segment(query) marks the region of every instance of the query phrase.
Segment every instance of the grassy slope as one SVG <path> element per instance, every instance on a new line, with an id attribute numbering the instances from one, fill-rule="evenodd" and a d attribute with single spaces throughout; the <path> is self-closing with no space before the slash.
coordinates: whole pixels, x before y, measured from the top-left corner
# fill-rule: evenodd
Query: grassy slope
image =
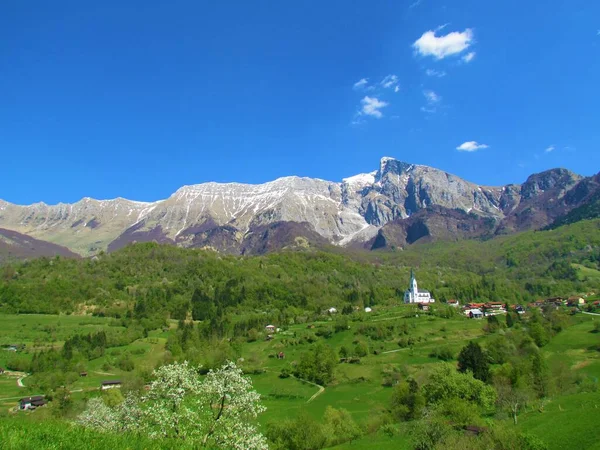
<path id="1" fill-rule="evenodd" d="M 522 431 L 534 434 L 543 439 L 548 445 L 551 450 L 568 449 L 600 449 L 600 432 L 598 428 L 598 419 L 600 415 L 600 393 L 582 393 L 558 398 L 546 405 L 543 413 L 532 411 L 521 415 L 519 427 Z"/>
<path id="2" fill-rule="evenodd" d="M 1 418 L 0 423 L 0 447 L 4 450 L 38 450 L 42 449 L 61 450 L 115 450 L 119 449 L 142 450 L 185 449 L 189 447 L 180 442 L 175 443 L 169 442 L 158 442 L 136 436 L 122 435 L 110 435 L 98 433 L 73 426 L 67 423 L 54 421 L 38 422 L 29 418 L 24 419 L 10 418 Z"/>
<path id="3" fill-rule="evenodd" d="M 262 424 L 285 417 L 293 417 L 301 410 L 306 410 L 315 418 L 320 418 L 328 405 L 348 409 L 359 423 L 366 424 L 377 409 L 387 407 L 392 389 L 381 386 L 383 367 L 395 367 L 423 380 L 436 360 L 428 356 L 432 349 L 446 345 L 457 352 L 469 338 L 485 341 L 486 337 L 481 330 L 483 322 L 462 318 L 444 319 L 426 316 L 401 318 L 411 307 L 398 306 L 385 310 L 377 309 L 373 315 L 362 317 L 365 321 L 389 319 L 408 324 L 412 336 L 421 339 L 412 350 L 399 348 L 395 343 L 397 337 L 385 343 L 371 342 L 385 350 L 400 350 L 390 353 L 363 357 L 360 365 L 340 364 L 336 367 L 336 382 L 325 388 L 325 392 L 308 404 L 309 398 L 319 390 L 315 387 L 292 378 L 282 379 L 278 377 L 281 368 L 286 367 L 307 348 L 307 344 L 284 347 L 282 342 L 294 332 L 307 332 L 306 325 L 293 325 L 287 334 L 278 333 L 273 341 L 259 341 L 242 345 L 242 355 L 246 361 L 267 369 L 264 374 L 251 376 L 255 387 L 262 395 L 268 410 L 261 418 Z M 594 423 L 600 403 L 600 394 L 576 394 L 555 399 L 547 405 L 544 412 L 528 411 L 521 414 L 519 427 L 542 438 L 554 448 L 593 448 L 593 444 L 600 439 L 600 431 Z M 598 344 L 599 335 L 591 333 L 595 317 L 582 315 L 574 319 L 577 323 L 556 336 L 544 349 L 549 358 L 567 362 L 572 369 L 591 376 L 600 376 L 600 354 L 591 347 Z M 164 337 L 152 336 L 117 349 L 121 351 L 143 348 L 148 349 L 144 354 L 134 356 L 137 365 L 152 366 L 162 358 Z M 60 430 L 61 435 L 58 443 L 70 443 L 80 439 L 79 431 L 67 429 L 65 425 L 51 423 L 35 424 L 36 433 L 29 442 L 43 448 L 53 434 Z M 338 448 L 409 448 L 408 437 L 391 438 L 378 434 L 369 436 Z M 95 388 L 104 375 L 94 374 L 115 349 L 109 349 L 107 355 L 89 363 L 90 377 L 76 381 L 72 389 Z M 342 345 L 352 348 L 356 336 L 353 332 L 360 323 L 354 322 L 351 329 L 337 334 L 325 341 L 336 350 Z M 5 419 L 0 421 L 0 431 L 13 448 L 17 445 L 19 433 L 24 433 L 25 425 L 7 427 Z M 61 320 L 57 335 L 66 336 L 68 327 L 83 318 L 51 316 L 44 318 L 51 323 Z M 103 448 L 104 442 L 110 442 L 113 448 L 152 448 L 139 446 L 137 441 L 119 441 L 117 437 L 105 440 L 90 448 Z M 14 420 L 24 423 L 40 415 L 41 411 L 30 414 L 19 414 Z M 278 360 L 267 356 L 281 350 L 286 352 L 286 360 Z M 13 330 L 20 330 L 19 326 L 0 331 L 0 337 L 9 338 Z M 31 316 L 17 317 L 11 316 L 11 321 L 33 321 Z M 17 401 L 7 401 L 2 406 L 2 410 L 15 405 Z M 114 369 L 115 377 L 126 376 L 123 372 Z M 8 317 L 0 316 L 0 321 L 6 324 Z M 40 331 L 32 330 L 30 338 Z M 577 443 L 576 447 L 569 446 L 573 442 Z"/>

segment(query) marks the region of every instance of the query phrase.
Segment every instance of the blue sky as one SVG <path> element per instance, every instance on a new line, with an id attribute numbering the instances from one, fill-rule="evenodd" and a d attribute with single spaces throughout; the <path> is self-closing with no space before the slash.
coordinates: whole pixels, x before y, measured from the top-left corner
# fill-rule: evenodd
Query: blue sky
<path id="1" fill-rule="evenodd" d="M 100 198 L 122 197 L 149 201 L 167 197 L 182 185 L 213 181 L 262 182 L 290 174 L 335 180 L 376 169 L 382 155 L 437 167 L 482 184 L 519 183 L 531 173 L 562 166 L 588 176 L 600 170 L 600 2 L 590 0 L 522 1 L 441 0 L 351 1 L 180 1 L 160 2 L 107 0 L 100 2 L 7 0 L 0 13 L 0 198 L 17 203 L 76 201 L 85 196 Z"/>

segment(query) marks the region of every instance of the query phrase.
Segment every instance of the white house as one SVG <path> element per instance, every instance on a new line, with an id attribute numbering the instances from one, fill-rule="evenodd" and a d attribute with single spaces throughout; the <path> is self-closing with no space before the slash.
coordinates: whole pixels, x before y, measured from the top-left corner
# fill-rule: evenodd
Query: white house
<path id="1" fill-rule="evenodd" d="M 412 269 L 411 270 L 411 278 L 409 288 L 405 291 L 404 298 L 404 303 L 432 303 L 436 301 L 431 297 L 431 295 L 429 291 L 418 289 L 417 282 Z"/>
<path id="2" fill-rule="evenodd" d="M 273 333 L 277 331 L 277 328 L 273 325 L 269 325 L 265 326 L 265 331 L 271 333 Z"/>
<path id="3" fill-rule="evenodd" d="M 332 307 L 328 309 L 328 311 L 330 314 L 334 314 L 337 313 L 337 309 L 333 307 Z"/>

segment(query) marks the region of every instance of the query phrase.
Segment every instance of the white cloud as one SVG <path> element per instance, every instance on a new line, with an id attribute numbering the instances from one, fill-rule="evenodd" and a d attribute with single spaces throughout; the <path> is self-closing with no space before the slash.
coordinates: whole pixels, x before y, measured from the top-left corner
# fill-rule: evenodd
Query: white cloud
<path id="1" fill-rule="evenodd" d="M 413 47 L 420 56 L 432 56 L 439 60 L 452 55 L 460 53 L 468 48 L 473 42 L 473 33 L 471 29 L 466 29 L 462 32 L 453 32 L 437 37 L 436 33 L 440 28 L 435 31 L 430 30 L 426 32 L 417 40 L 413 43 Z"/>
<path id="2" fill-rule="evenodd" d="M 362 78 L 362 79 L 355 83 L 354 82 L 353 89 L 358 90 L 365 88 L 368 83 L 368 79 L 366 78 Z"/>
<path id="3" fill-rule="evenodd" d="M 427 105 L 420 108 L 422 112 L 425 112 L 431 114 L 435 113 L 437 110 L 437 105 L 441 102 L 442 98 L 432 90 L 423 90 L 423 94 L 427 101 Z"/>
<path id="4" fill-rule="evenodd" d="M 398 84 L 398 78 L 395 74 L 391 74 L 384 77 L 384 78 L 380 83 L 382 87 L 386 88 L 390 88 Z"/>
<path id="5" fill-rule="evenodd" d="M 549 153 L 555 150 L 555 146 L 553 145 L 551 145 L 549 146 L 545 149 L 546 154 L 547 153 Z"/>
<path id="6" fill-rule="evenodd" d="M 425 73 L 426 73 L 427 76 L 436 77 L 440 78 L 446 76 L 446 72 L 444 71 L 439 71 L 432 69 L 427 69 Z"/>
<path id="7" fill-rule="evenodd" d="M 394 88 L 394 92 L 397 93 L 400 91 L 400 88 L 397 84 Z"/>
<path id="8" fill-rule="evenodd" d="M 471 62 L 474 58 L 476 54 L 476 52 L 469 52 L 469 53 L 463 56 L 462 59 L 465 63 L 467 63 Z"/>
<path id="9" fill-rule="evenodd" d="M 384 108 L 389 104 L 374 97 L 365 96 L 361 101 L 362 107 L 361 113 L 367 115 L 372 116 L 380 119 L 383 115 L 380 109 Z"/>
<path id="10" fill-rule="evenodd" d="M 441 101 L 441 97 L 433 91 L 431 90 L 427 90 L 423 91 L 423 93 L 429 104 L 433 104 L 438 103 Z"/>
<path id="11" fill-rule="evenodd" d="M 455 148 L 460 151 L 470 152 L 474 152 L 481 149 L 485 149 L 489 147 L 488 145 L 484 144 L 479 144 L 478 142 L 474 141 L 468 141 Z"/>
<path id="12" fill-rule="evenodd" d="M 411 9 L 418 6 L 418 5 L 422 3 L 423 0 L 416 0 L 416 1 L 412 3 L 409 7 L 409 9 Z M 600 32 L 599 33 L 600 35 Z"/>

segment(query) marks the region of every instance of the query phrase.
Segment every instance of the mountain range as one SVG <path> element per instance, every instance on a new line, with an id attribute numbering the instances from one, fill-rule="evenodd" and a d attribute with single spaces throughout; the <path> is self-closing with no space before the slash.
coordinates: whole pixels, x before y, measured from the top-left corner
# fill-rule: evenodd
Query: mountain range
<path id="1" fill-rule="evenodd" d="M 395 248 L 429 240 L 485 237 L 547 227 L 598 198 L 600 191 L 600 174 L 590 177 L 583 177 L 565 169 L 554 169 L 532 175 L 523 183 L 496 187 L 477 185 L 441 170 L 422 165 L 411 164 L 384 157 L 375 171 L 346 178 L 339 182 L 292 176 L 257 185 L 234 183 L 207 183 L 182 187 L 166 199 L 153 202 L 140 202 L 123 199 L 101 200 L 86 198 L 72 204 L 49 205 L 41 203 L 23 206 L 0 201 L 0 247 L 27 245 L 33 255 L 35 246 L 41 249 L 39 253 L 88 256 L 103 251 L 113 251 L 133 242 L 155 241 L 184 247 L 207 248 L 234 254 L 258 254 L 287 247 L 334 245 L 368 249 Z M 24 253 L 13 248 L 14 255 Z"/>

